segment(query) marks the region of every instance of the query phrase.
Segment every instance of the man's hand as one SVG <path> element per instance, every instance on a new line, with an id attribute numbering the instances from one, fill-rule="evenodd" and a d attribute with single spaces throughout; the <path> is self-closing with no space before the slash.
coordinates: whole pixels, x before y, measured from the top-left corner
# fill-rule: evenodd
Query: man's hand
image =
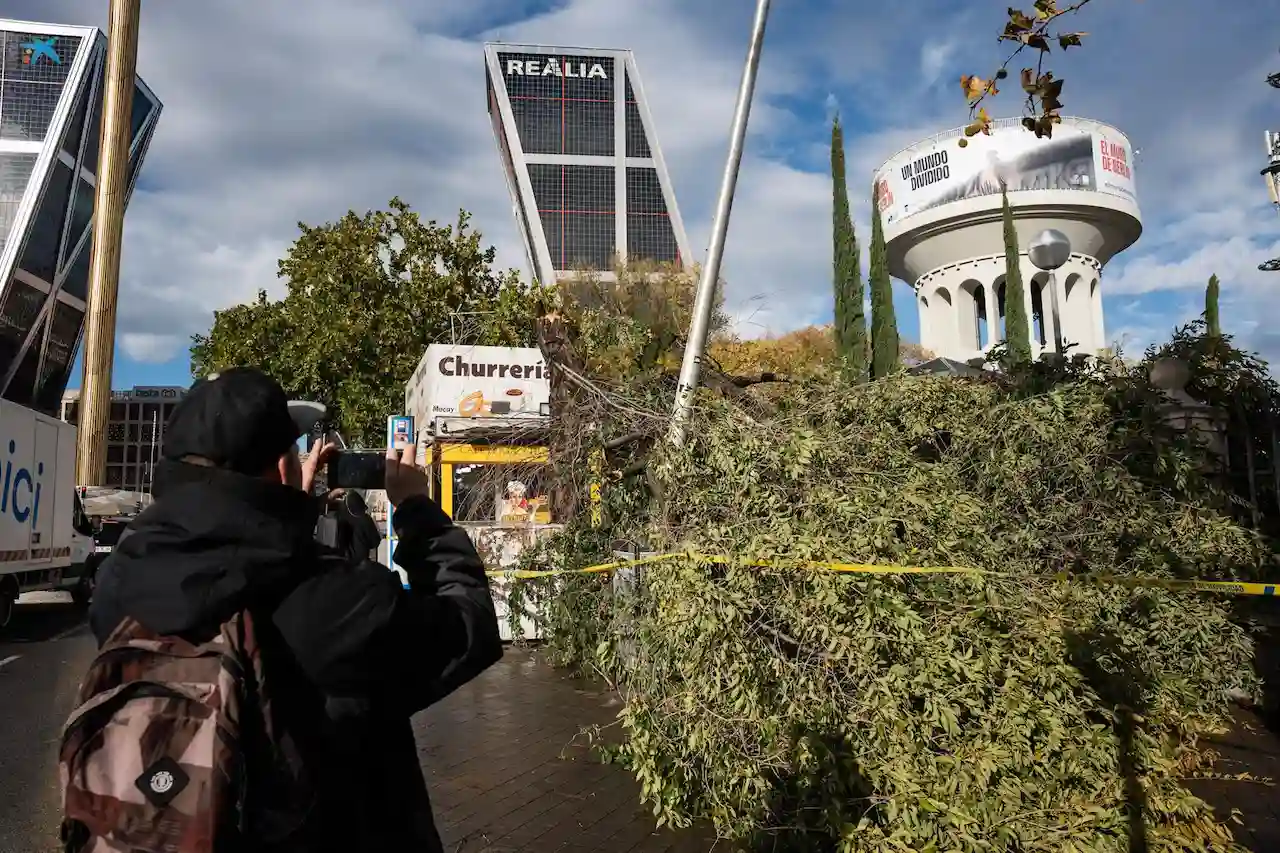
<path id="1" fill-rule="evenodd" d="M 302 481 L 301 488 L 306 494 L 311 494 L 316 479 L 317 473 L 322 465 L 327 463 L 329 459 L 338 448 L 336 443 L 322 443 L 322 439 L 317 439 L 312 446 L 307 459 L 302 465 Z"/>
<path id="2" fill-rule="evenodd" d="M 430 496 L 429 480 L 426 473 L 416 467 L 417 445 L 414 443 L 407 446 L 402 452 L 392 447 L 386 451 L 385 487 L 388 501 L 394 506 L 399 506 L 406 500 L 415 496 Z"/>

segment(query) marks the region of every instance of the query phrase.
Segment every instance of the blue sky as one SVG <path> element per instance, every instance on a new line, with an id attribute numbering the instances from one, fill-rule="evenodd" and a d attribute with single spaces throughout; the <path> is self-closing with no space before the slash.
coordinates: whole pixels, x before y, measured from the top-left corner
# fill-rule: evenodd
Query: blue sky
<path id="1" fill-rule="evenodd" d="M 321 222 L 401 195 L 425 215 L 449 219 L 460 206 L 471 210 L 505 266 L 523 267 L 522 255 L 485 112 L 480 44 L 487 39 L 633 48 L 695 252 L 704 247 L 753 5 L 752 0 L 562 0 L 367 0 L 357 5 L 331 0 L 273 3 L 227 0 L 218 4 L 145 3 L 138 68 L 166 105 L 127 225 L 115 387 L 188 382 L 187 341 L 210 324 L 212 311 L 249 298 L 259 287 L 282 293 L 274 268 L 300 221 Z M 1095 0 L 1078 17 L 1087 45 L 1054 63 L 1066 81 L 1066 112 L 1113 123 L 1139 148 L 1134 170 L 1146 232 L 1137 244 L 1108 265 L 1103 280 L 1108 337 L 1135 351 L 1200 313 L 1204 281 L 1215 271 L 1223 278 L 1223 324 L 1247 346 L 1280 358 L 1280 333 L 1271 328 L 1280 273 L 1258 273 L 1257 262 L 1280 255 L 1280 217 L 1269 208 L 1261 179 L 1264 129 L 1280 127 L 1280 95 L 1262 80 L 1280 67 L 1276 34 L 1280 0 L 1251 0 L 1248 16 L 1195 0 Z M 743 335 L 777 333 L 830 318 L 829 115 L 837 107 L 845 120 L 850 182 L 859 234 L 868 237 L 868 192 L 873 168 L 908 143 L 966 120 L 957 82 L 962 73 L 989 73 L 1006 50 L 996 42 L 1009 0 L 869 2 L 790 0 L 774 5 L 724 271 L 728 301 Z M 101 25 L 108 5 L 100 0 L 9 0 L 7 16 Z M 909 287 L 895 284 L 900 331 L 913 340 L 919 327 Z M 995 104 L 995 115 L 1018 113 L 1017 95 L 1004 95 Z"/>

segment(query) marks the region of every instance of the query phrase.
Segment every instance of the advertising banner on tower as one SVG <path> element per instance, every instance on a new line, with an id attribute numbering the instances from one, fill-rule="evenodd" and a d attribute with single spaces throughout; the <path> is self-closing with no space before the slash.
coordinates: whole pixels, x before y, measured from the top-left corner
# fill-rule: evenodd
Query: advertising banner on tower
<path id="1" fill-rule="evenodd" d="M 1006 127 L 969 138 L 967 147 L 960 147 L 955 136 L 909 151 L 889 162 L 876 176 L 874 189 L 886 225 L 910 216 L 951 202 L 1000 193 L 1003 185 L 1011 192 L 1034 190 L 1093 190 L 1135 199 L 1128 146 L 1120 135 L 1110 138 L 1089 128 L 1064 124 L 1055 128 L 1053 138 L 1040 138 L 1020 127 Z"/>
<path id="2" fill-rule="evenodd" d="M 1132 173 L 1132 153 L 1126 140 L 1118 135 L 1110 135 L 1102 131 L 1096 131 L 1092 134 L 1094 145 L 1096 188 L 1099 192 L 1123 196 L 1136 203 L 1136 191 Z"/>

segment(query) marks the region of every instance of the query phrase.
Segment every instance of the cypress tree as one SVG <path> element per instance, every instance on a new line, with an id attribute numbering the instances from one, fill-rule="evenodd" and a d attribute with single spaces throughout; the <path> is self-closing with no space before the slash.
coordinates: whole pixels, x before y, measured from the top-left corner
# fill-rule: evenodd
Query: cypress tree
<path id="1" fill-rule="evenodd" d="M 1003 228 L 1006 267 L 1005 286 L 1005 333 L 1007 349 L 1012 364 L 1025 364 L 1031 362 L 1030 327 L 1026 310 L 1025 289 L 1021 275 L 1020 254 L 1011 208 L 1006 191 L 1002 188 L 1002 206 Z"/>
<path id="2" fill-rule="evenodd" d="M 1216 274 L 1210 277 L 1206 291 L 1204 316 L 1208 335 L 1215 337 L 1221 337 L 1221 332 L 1218 307 L 1219 293 L 1219 280 Z"/>
<path id="3" fill-rule="evenodd" d="M 850 211 L 845 172 L 845 159 L 842 130 L 838 116 L 833 120 L 831 140 L 831 166 L 833 185 L 833 280 L 835 304 L 834 332 L 837 349 L 850 376 L 859 381 L 866 376 L 866 325 L 858 246 Z"/>
<path id="4" fill-rule="evenodd" d="M 899 363 L 899 338 L 893 301 L 891 277 L 887 265 L 887 256 L 878 199 L 873 192 L 873 213 L 869 271 L 871 291 L 872 325 L 872 360 L 871 375 L 876 378 L 887 376 L 897 368 Z"/>

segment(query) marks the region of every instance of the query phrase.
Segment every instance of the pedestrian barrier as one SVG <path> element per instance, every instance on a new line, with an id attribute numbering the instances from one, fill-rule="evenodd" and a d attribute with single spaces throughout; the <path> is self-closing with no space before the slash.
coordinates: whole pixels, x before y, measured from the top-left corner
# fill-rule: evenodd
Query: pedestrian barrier
<path id="1" fill-rule="evenodd" d="M 529 579 L 574 574 L 604 573 L 643 565 L 683 559 L 722 565 L 733 563 L 763 568 L 780 568 L 813 569 L 840 573 L 890 575 L 917 575 L 936 574 L 969 575 L 1015 579 L 1025 576 L 967 567 L 943 566 L 923 567 L 792 560 L 764 561 L 737 561 L 724 556 L 701 555 L 690 553 L 671 553 L 600 564 L 578 569 L 530 570 L 498 570 L 486 572 L 490 576 Z M 1152 577 L 1127 577 L 1112 575 L 1076 575 L 1060 572 L 1050 575 L 1045 575 L 1043 579 L 1138 588 L 1152 588 L 1206 592 L 1251 596 L 1275 596 L 1280 584 L 1236 581 L 1212 581 L 1192 579 L 1172 579 Z"/>

